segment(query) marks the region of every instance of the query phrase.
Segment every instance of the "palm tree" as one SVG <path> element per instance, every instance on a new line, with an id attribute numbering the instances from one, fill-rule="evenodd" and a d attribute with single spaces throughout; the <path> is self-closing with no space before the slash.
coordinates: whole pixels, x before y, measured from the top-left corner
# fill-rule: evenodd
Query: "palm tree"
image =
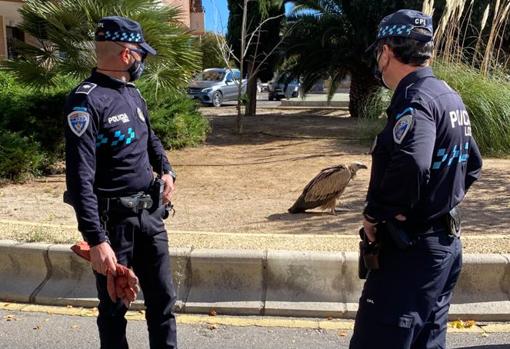
<path id="1" fill-rule="evenodd" d="M 330 99 L 340 83 L 349 73 L 351 78 L 349 109 L 352 117 L 360 117 L 366 101 L 378 91 L 379 86 L 373 75 L 372 69 L 374 62 L 373 56 L 365 54 L 366 48 L 374 41 L 378 24 L 383 17 L 401 8 L 412 8 L 421 10 L 422 0 L 295 0 L 293 13 L 288 17 L 288 22 L 291 26 L 287 35 L 285 48 L 287 60 L 283 67 L 295 76 L 302 79 L 304 92 L 308 91 L 318 79 L 330 77 L 332 82 L 329 92 Z"/>
<path id="2" fill-rule="evenodd" d="M 95 65 L 94 42 L 94 35 L 96 24 L 100 18 L 110 15 L 117 15 L 129 17 L 140 22 L 144 31 L 144 38 L 159 52 L 156 57 L 148 59 L 147 69 L 143 79 L 149 90 L 156 96 L 160 90 L 175 92 L 184 88 L 192 74 L 200 68 L 200 54 L 193 48 L 191 35 L 177 20 L 180 14 L 177 8 L 161 5 L 158 0 L 61 0 L 57 1 L 39 0 L 27 0 L 20 10 L 23 20 L 20 28 L 35 39 L 35 45 L 21 42 L 17 42 L 18 59 L 5 62 L 5 66 L 13 71 L 20 80 L 30 86 L 39 88 L 55 86 L 62 75 L 78 79 L 86 77 Z"/>

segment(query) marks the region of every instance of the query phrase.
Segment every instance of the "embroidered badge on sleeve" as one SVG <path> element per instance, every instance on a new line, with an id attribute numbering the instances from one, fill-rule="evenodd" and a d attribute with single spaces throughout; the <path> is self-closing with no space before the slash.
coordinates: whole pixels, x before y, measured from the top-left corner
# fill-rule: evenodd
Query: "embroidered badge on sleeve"
<path id="1" fill-rule="evenodd" d="M 393 129 L 393 134 L 394 142 L 398 144 L 401 144 L 406 135 L 411 128 L 412 126 L 413 118 L 411 114 L 406 114 L 408 115 L 401 116 L 396 123 Z"/>
<path id="2" fill-rule="evenodd" d="M 88 112 L 82 111 L 74 111 L 67 115 L 68 124 L 72 132 L 79 137 L 81 137 L 86 130 L 89 124 L 90 120 L 90 115 Z"/>

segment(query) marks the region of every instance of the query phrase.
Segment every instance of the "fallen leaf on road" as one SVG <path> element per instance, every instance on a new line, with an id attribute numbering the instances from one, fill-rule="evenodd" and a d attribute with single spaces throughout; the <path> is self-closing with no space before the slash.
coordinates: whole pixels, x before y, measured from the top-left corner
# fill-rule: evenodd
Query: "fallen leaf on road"
<path id="1" fill-rule="evenodd" d="M 476 325 L 476 322 L 473 320 L 461 321 L 463 320 L 455 320 L 450 323 L 450 327 L 459 329 L 470 328 Z"/>
<path id="2" fill-rule="evenodd" d="M 78 329 L 79 327 L 79 325 L 72 325 L 71 328 L 74 329 Z"/>
<path id="3" fill-rule="evenodd" d="M 208 325 L 208 329 L 210 330 L 214 330 L 218 328 L 218 325 L 213 324 L 209 324 L 211 325 Z"/>
<path id="4" fill-rule="evenodd" d="M 35 330 L 40 330 L 42 327 L 40 325 L 38 325 L 32 328 Z"/>
<path id="5" fill-rule="evenodd" d="M 16 321 L 17 319 L 15 315 L 7 315 L 3 317 L 4 320 L 9 321 Z"/>
<path id="6" fill-rule="evenodd" d="M 489 337 L 489 334 L 488 333 L 484 333 L 480 336 L 485 337 Z"/>
<path id="7" fill-rule="evenodd" d="M 465 322 L 465 326 L 466 328 L 470 328 L 476 325 L 476 321 L 472 320 L 469 320 Z"/>
<path id="8" fill-rule="evenodd" d="M 339 334 L 339 336 L 344 337 L 348 336 L 347 335 L 347 332 L 343 331 L 340 331 Z"/>
<path id="9" fill-rule="evenodd" d="M 214 309 L 210 309 L 209 314 L 209 316 L 216 316 L 217 314 L 216 310 Z"/>

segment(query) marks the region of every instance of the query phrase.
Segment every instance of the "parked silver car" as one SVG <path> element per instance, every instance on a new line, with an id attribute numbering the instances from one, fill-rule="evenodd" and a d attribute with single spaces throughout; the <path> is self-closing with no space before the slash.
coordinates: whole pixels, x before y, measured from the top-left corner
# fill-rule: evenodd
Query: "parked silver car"
<path id="1" fill-rule="evenodd" d="M 282 75 L 276 75 L 274 79 L 269 82 L 267 87 L 268 89 L 268 99 L 271 101 L 275 100 L 279 100 L 282 98 L 289 98 L 298 96 L 301 85 L 298 79 L 289 79 L 289 77 L 286 73 Z"/>
<path id="2" fill-rule="evenodd" d="M 220 107 L 224 101 L 233 101 L 237 100 L 239 82 L 241 84 L 241 78 L 240 71 L 236 69 L 220 68 L 209 68 L 211 69 L 206 69 L 195 78 L 191 82 L 188 89 L 188 95 L 190 98 L 199 99 L 202 103 L 212 105 L 216 107 Z M 245 93 L 246 89 L 246 80 L 242 80 L 242 93 Z"/>

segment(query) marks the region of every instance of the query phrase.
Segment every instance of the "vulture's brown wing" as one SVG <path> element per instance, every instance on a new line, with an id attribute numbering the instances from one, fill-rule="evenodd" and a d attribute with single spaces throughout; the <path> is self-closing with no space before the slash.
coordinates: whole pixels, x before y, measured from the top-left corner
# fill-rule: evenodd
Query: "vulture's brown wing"
<path id="1" fill-rule="evenodd" d="M 342 165 L 324 169 L 314 178 L 310 181 L 304 189 L 302 194 L 289 210 L 289 212 L 294 213 L 304 212 L 305 210 L 315 208 L 323 205 L 332 199 L 341 195 L 345 189 L 351 178 L 351 173 L 347 166 Z"/>

